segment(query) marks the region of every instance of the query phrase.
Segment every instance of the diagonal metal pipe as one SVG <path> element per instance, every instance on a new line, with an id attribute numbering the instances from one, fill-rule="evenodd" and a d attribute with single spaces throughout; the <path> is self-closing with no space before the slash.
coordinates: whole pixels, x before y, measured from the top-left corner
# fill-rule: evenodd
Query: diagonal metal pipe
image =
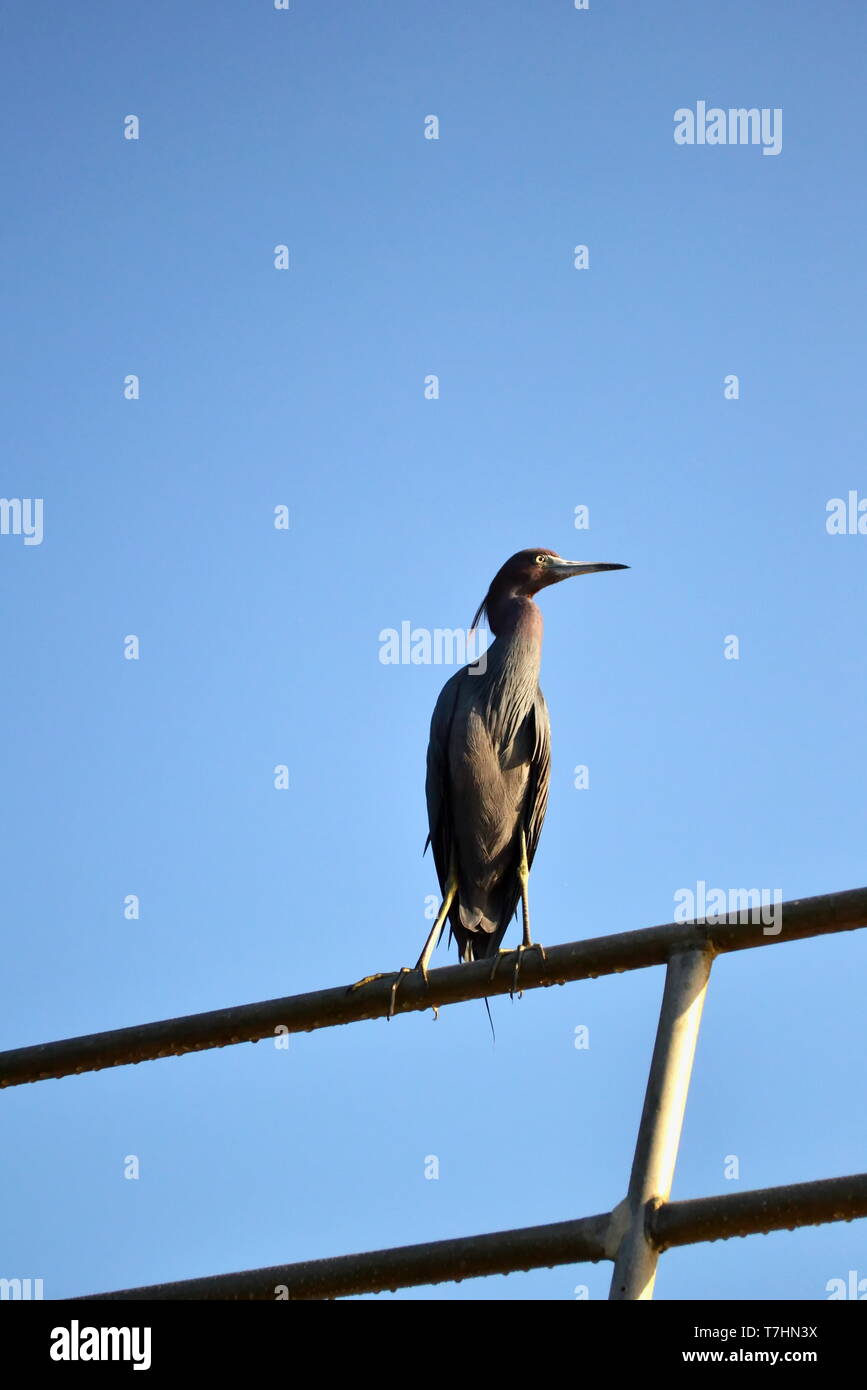
<path id="1" fill-rule="evenodd" d="M 646 1214 L 650 1203 L 665 1203 L 671 1191 L 702 1012 L 712 963 L 711 950 L 707 949 L 674 953 L 668 963 L 660 1015 L 627 1196 L 624 1205 L 625 1229 L 618 1247 L 609 1297 L 615 1301 L 652 1299 L 659 1251 L 645 1232 Z"/>

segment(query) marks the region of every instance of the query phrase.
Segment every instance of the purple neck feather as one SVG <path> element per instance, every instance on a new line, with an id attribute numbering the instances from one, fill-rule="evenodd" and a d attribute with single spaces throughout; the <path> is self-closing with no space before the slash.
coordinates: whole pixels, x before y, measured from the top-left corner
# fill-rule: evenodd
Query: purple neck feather
<path id="1" fill-rule="evenodd" d="M 526 642 L 541 645 L 543 630 L 542 612 L 530 597 L 516 593 L 514 589 L 502 590 L 489 592 L 486 602 L 486 608 L 490 629 L 497 638 L 516 637 Z"/>

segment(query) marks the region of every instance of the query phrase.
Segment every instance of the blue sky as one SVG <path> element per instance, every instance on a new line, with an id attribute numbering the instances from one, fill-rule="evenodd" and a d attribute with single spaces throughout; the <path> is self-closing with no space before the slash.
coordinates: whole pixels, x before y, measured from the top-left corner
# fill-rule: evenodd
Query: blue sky
<path id="1" fill-rule="evenodd" d="M 424 760 L 429 717 L 448 668 L 381 663 L 379 633 L 389 627 L 466 627 L 498 565 L 525 545 L 632 567 L 546 593 L 542 681 L 553 724 L 552 798 L 530 889 L 537 935 L 551 943 L 671 921 L 678 889 L 695 885 L 781 888 L 785 899 L 854 887 L 864 882 L 865 535 L 828 535 L 827 500 L 867 492 L 862 419 L 865 178 L 861 123 L 865 15 L 859 6 L 636 3 L 351 3 L 110 5 L 18 7 L 3 18 L 6 314 L 2 496 L 45 499 L 42 545 L 2 534 L 4 784 L 2 1046 L 10 1047 L 338 984 L 416 959 L 436 878 L 425 858 Z M 663 982 L 658 969 L 495 1001 L 496 1047 L 480 1003 L 293 1038 L 287 1052 L 262 1043 L 11 1090 L 2 1096 L 3 1276 L 43 1277 L 48 1298 L 568 1218 L 607 1210 L 625 1194 Z M 714 967 L 673 1192 L 681 1198 L 863 1170 L 863 941 L 858 933 L 722 958 Z M 863 1222 L 674 1251 L 662 1260 L 657 1298 L 824 1298 L 827 1280 L 867 1269 Z M 675 145 L 673 113 L 696 102 L 783 110 L 783 149 Z M 448 1299 L 606 1297 L 610 1266 L 568 1268 L 399 1294 Z M 124 919 L 125 895 L 140 895 L 140 920 Z M 122 138 L 126 115 L 140 117 L 140 139 Z M 126 635 L 139 636 L 140 660 L 123 659 Z M 577 505 L 590 507 L 590 531 L 574 529 Z M 274 530 L 277 505 L 289 506 L 290 530 Z M 273 788 L 276 765 L 289 767 L 289 790 Z M 123 398 L 130 373 L 140 377 L 140 400 Z M 125 1156 L 139 1157 L 139 1180 L 124 1179 Z"/>

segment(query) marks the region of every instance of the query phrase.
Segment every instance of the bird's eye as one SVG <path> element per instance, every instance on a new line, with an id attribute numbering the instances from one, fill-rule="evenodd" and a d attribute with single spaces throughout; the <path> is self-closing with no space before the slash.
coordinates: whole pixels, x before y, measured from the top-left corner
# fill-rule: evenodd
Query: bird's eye
<path id="1" fill-rule="evenodd" d="M 538 554 L 535 561 L 538 565 L 543 565 L 547 563 L 549 558 L 547 554 Z"/>

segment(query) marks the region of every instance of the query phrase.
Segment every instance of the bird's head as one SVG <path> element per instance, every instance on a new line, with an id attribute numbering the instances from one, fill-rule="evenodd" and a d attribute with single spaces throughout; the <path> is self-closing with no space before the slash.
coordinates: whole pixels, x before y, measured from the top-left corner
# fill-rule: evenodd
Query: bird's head
<path id="1" fill-rule="evenodd" d="M 508 596 L 523 597 L 532 597 L 543 589 L 571 577 L 612 570 L 624 569 L 629 567 L 618 563 L 574 561 L 564 559 L 553 551 L 541 548 L 531 548 L 516 553 L 505 562 L 492 581 L 487 594 L 473 621 L 473 628 L 484 611 L 489 609 L 495 599 Z"/>

